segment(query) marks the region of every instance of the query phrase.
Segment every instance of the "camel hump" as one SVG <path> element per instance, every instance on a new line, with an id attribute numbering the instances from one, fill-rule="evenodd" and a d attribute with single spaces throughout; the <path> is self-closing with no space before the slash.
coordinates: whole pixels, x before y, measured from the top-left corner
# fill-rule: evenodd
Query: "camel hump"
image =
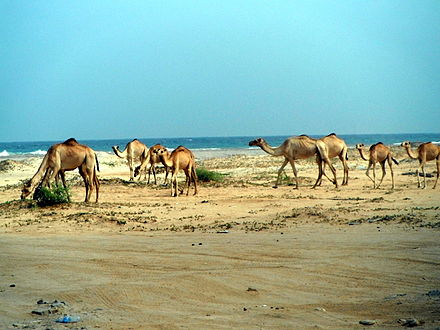
<path id="1" fill-rule="evenodd" d="M 333 132 L 333 133 L 328 134 L 327 137 L 334 136 L 336 136 L 336 133 Z"/>
<path id="2" fill-rule="evenodd" d="M 64 145 L 68 145 L 72 146 L 73 145 L 77 145 L 79 144 L 75 138 L 70 138 L 63 142 Z"/>
<path id="3" fill-rule="evenodd" d="M 383 143 L 381 142 L 377 142 L 377 143 L 372 145 L 369 150 L 371 150 L 377 146 L 379 145 L 383 145 Z"/>

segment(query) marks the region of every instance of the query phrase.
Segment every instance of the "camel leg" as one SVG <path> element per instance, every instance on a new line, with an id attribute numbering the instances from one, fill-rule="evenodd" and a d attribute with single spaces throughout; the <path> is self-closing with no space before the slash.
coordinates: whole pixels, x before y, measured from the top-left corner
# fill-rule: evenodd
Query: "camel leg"
<path id="1" fill-rule="evenodd" d="M 379 183 L 376 187 L 377 190 L 381 184 L 383 180 L 385 175 L 386 175 L 385 160 L 381 162 L 380 163 L 382 170 L 382 175 L 381 179 Z"/>
<path id="2" fill-rule="evenodd" d="M 156 172 L 154 163 L 152 166 L 152 170 L 154 179 L 154 184 L 157 185 Z"/>
<path id="3" fill-rule="evenodd" d="M 197 176 L 195 168 L 193 166 L 192 171 L 192 178 L 194 185 L 194 195 L 196 195 L 198 191 L 197 186 Z"/>
<path id="4" fill-rule="evenodd" d="M 338 188 L 336 172 L 336 170 L 330 160 L 330 159 L 326 158 L 328 159 L 324 159 L 324 164 L 327 164 L 332 172 L 334 179 L 334 181 L 333 181 L 329 178 L 330 181 L 334 184 L 335 184 L 335 187 Z"/>
<path id="5" fill-rule="evenodd" d="M 282 165 L 278 171 L 278 174 L 276 182 L 274 187 L 272 188 L 277 188 L 280 180 L 280 177 L 282 173 L 284 168 L 287 164 L 289 162 L 287 158 L 286 157 Z M 295 173 L 295 170 L 294 171 Z"/>
<path id="6" fill-rule="evenodd" d="M 343 165 L 344 171 L 344 173 L 342 185 L 347 185 L 348 183 L 348 170 L 349 172 L 348 165 L 346 159 L 346 154 L 340 154 L 339 157 Z"/>
<path id="7" fill-rule="evenodd" d="M 167 183 L 169 172 L 169 168 L 167 167 L 165 167 L 166 175 L 165 176 L 164 183 L 162 184 L 166 185 Z"/>
<path id="8" fill-rule="evenodd" d="M 87 202 L 89 194 L 89 185 L 87 176 L 83 168 L 83 166 L 82 164 L 79 168 L 79 172 L 81 176 L 83 179 L 85 185 L 86 195 L 85 193 L 85 198 L 84 202 Z"/>
<path id="9" fill-rule="evenodd" d="M 435 189 L 439 178 L 440 172 L 439 174 L 440 170 L 440 155 L 438 158 L 437 156 L 436 163 L 437 171 L 436 180 L 434 184 L 433 189 Z"/>
<path id="10" fill-rule="evenodd" d="M 374 164 L 371 162 L 370 161 L 366 171 L 366 175 L 373 183 L 373 188 L 375 188 L 375 164 Z M 373 174 L 374 178 L 371 177 L 369 173 L 371 167 L 373 167 Z"/>
<path id="11" fill-rule="evenodd" d="M 390 169 L 391 176 L 392 180 L 392 189 L 394 189 L 394 175 L 392 165 L 392 161 L 391 156 L 389 159 L 388 157 L 388 162 Z"/>
<path id="12" fill-rule="evenodd" d="M 296 187 L 295 188 L 295 189 L 299 189 L 298 179 L 297 174 L 297 170 L 295 166 L 294 160 L 291 160 L 290 162 L 293 172 L 295 180 Z"/>

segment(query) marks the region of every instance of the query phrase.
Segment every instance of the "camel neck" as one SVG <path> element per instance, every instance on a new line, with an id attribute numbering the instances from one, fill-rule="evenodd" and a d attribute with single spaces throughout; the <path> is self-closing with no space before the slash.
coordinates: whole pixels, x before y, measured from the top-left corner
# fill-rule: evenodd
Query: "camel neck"
<path id="1" fill-rule="evenodd" d="M 273 156 L 281 156 L 283 155 L 283 151 L 281 147 L 272 147 L 266 143 L 261 145 L 261 149 L 267 153 Z"/>
<path id="2" fill-rule="evenodd" d="M 412 150 L 410 146 L 406 146 L 408 147 L 405 147 L 407 153 L 410 158 L 414 159 L 418 159 L 418 153 L 417 153 Z"/>
<path id="3" fill-rule="evenodd" d="M 369 158 L 367 158 L 364 152 L 364 149 L 363 148 L 359 148 L 358 150 L 362 159 L 366 161 L 369 161 Z"/>

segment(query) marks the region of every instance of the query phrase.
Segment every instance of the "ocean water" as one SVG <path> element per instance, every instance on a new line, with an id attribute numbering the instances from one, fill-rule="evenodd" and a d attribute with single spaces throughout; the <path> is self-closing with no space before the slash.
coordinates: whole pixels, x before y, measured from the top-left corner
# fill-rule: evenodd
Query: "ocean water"
<path id="1" fill-rule="evenodd" d="M 194 151 L 224 151 L 228 150 L 228 155 L 234 153 L 234 150 L 238 152 L 251 149 L 259 149 L 248 146 L 248 142 L 260 136 L 241 136 L 239 137 L 202 137 L 162 138 L 139 138 L 139 140 L 149 146 L 159 143 L 165 146 L 171 150 L 180 145 L 182 145 Z M 426 142 L 430 141 L 440 143 L 440 133 L 417 133 L 415 134 L 381 134 L 337 135 L 346 141 L 348 147 L 353 147 L 358 143 L 369 145 L 379 142 L 389 145 L 399 145 L 402 141 L 421 142 Z M 50 146 L 64 141 L 37 141 L 33 142 L 0 142 L 0 159 L 4 159 L 14 157 L 27 157 L 37 155 L 44 155 Z M 78 139 L 79 143 L 87 145 L 96 151 L 107 152 L 112 152 L 111 146 L 118 145 L 122 151 L 126 144 L 132 140 L 132 139 L 83 140 Z M 271 146 L 279 146 L 288 136 L 262 136 Z M 317 139 L 323 136 L 310 135 Z"/>

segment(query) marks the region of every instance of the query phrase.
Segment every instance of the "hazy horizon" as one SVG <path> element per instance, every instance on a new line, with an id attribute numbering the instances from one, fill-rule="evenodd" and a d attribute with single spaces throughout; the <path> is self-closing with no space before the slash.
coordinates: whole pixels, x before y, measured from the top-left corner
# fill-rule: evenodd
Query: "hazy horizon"
<path id="1" fill-rule="evenodd" d="M 137 1 L 74 2 L 54 1 L 19 1 L 1 1 L 0 36 L 3 46 L 0 52 L 0 142 L 61 141 L 72 136 L 79 140 L 130 139 L 134 138 L 260 136 L 326 135 L 332 132 L 342 135 L 361 134 L 399 134 L 430 133 L 439 131 L 440 109 L 440 1 L 347 1 L 224 1 L 220 2 L 176 1 L 153 2 Z"/>

